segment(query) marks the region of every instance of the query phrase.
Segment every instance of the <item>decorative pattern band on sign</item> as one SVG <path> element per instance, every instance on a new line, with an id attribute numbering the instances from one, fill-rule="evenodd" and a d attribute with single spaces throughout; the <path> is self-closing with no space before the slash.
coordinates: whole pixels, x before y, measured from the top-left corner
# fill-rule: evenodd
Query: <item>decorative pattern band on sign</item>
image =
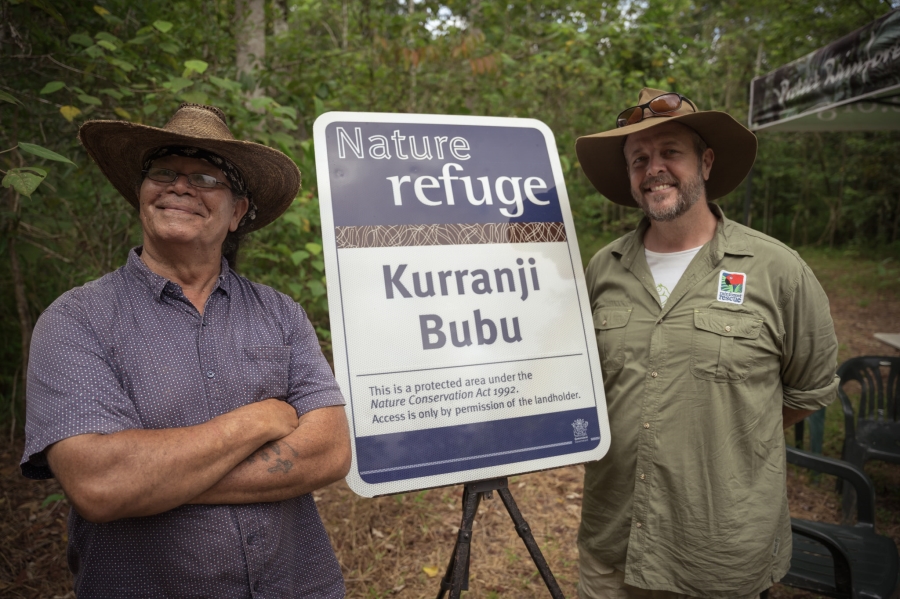
<path id="1" fill-rule="evenodd" d="M 449 245 L 544 242 L 562 242 L 567 240 L 564 222 L 528 222 L 521 223 L 443 224 L 413 225 L 387 225 L 341 226 L 335 227 L 336 243 L 338 248 L 362 248 Z"/>

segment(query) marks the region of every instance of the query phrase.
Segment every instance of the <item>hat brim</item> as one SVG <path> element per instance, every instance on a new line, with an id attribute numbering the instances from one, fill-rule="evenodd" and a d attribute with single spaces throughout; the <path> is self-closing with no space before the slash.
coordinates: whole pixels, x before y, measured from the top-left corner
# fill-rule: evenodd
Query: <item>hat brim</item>
<path id="1" fill-rule="evenodd" d="M 151 151 L 160 147 L 173 145 L 197 147 L 219 155 L 233 164 L 241 171 L 257 209 L 256 218 L 245 223 L 237 231 L 242 234 L 261 228 L 278 218 L 288 207 L 299 192 L 301 179 L 300 171 L 294 162 L 282 152 L 257 143 L 247 141 L 210 139 L 175 133 L 154 127 L 123 121 L 96 120 L 84 123 L 78 132 L 81 143 L 111 183 L 132 206 L 139 210 L 138 190 L 143 177 L 141 171 L 144 162 Z"/>
<path id="2" fill-rule="evenodd" d="M 576 142 L 576 153 L 582 170 L 597 190 L 612 201 L 619 204 L 634 207 L 638 206 L 632 195 L 623 149 L 624 138 L 630 134 L 669 122 L 678 122 L 694 129 L 714 152 L 715 158 L 706 186 L 707 201 L 725 196 L 736 188 L 748 174 L 756 158 L 758 142 L 756 136 L 728 114 L 720 111 L 703 111 L 673 117 L 657 116 L 645 119 L 636 124 L 578 138 Z"/>

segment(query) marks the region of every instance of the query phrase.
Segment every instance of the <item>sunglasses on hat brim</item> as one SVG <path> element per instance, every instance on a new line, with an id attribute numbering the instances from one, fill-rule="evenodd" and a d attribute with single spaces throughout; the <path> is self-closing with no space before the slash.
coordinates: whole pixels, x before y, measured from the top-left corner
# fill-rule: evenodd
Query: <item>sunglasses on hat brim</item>
<path id="1" fill-rule="evenodd" d="M 619 128 L 638 123 L 645 119 L 645 110 L 649 110 L 652 115 L 663 115 L 670 114 L 680 109 L 684 100 L 690 105 L 694 112 L 697 112 L 696 106 L 686 97 L 678 93 L 670 92 L 658 96 L 643 104 L 631 107 L 621 112 L 616 119 L 616 127 Z"/>

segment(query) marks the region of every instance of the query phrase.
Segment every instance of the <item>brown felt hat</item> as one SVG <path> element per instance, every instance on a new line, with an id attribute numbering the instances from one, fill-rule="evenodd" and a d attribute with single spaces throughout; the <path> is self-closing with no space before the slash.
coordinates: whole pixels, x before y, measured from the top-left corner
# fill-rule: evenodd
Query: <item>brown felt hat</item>
<path id="1" fill-rule="evenodd" d="M 595 188 L 602 194 L 616 203 L 628 206 L 638 206 L 633 198 L 623 148 L 626 135 L 665 123 L 677 121 L 695 130 L 715 153 L 715 158 L 706 187 L 706 200 L 713 200 L 726 195 L 737 187 L 749 172 L 756 158 L 757 146 L 757 137 L 727 113 L 718 111 L 697 111 L 687 102 L 683 101 L 681 107 L 674 112 L 662 115 L 652 114 L 649 109 L 644 109 L 644 119 L 634 124 L 578 138 L 576 142 L 576 153 L 582 169 Z M 644 87 L 640 93 L 637 104 L 641 105 L 668 92 Z"/>
<path id="2" fill-rule="evenodd" d="M 224 113 L 216 107 L 187 103 L 183 103 L 163 129 L 124 121 L 95 120 L 84 122 L 79 131 L 79 137 L 83 145 L 108 179 L 129 203 L 139 210 L 139 200 L 136 183 L 140 181 L 143 164 L 153 151 L 163 146 L 185 146 L 199 148 L 218 155 L 234 165 L 244 178 L 251 200 L 258 207 L 254 220 L 245 219 L 239 227 L 239 233 L 246 233 L 260 228 L 274 221 L 288 208 L 300 189 L 300 172 L 294 161 L 281 152 L 260 144 L 235 139 L 228 127 Z"/>

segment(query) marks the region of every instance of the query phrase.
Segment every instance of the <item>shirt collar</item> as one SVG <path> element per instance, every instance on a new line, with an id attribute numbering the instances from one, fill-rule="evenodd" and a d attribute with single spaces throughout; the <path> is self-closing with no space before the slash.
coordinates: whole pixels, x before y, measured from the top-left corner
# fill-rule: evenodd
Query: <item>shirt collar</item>
<path id="1" fill-rule="evenodd" d="M 720 262 L 726 254 L 740 256 L 754 256 L 753 252 L 750 247 L 750 239 L 744 231 L 742 226 L 726 218 L 721 208 L 716 204 L 710 202 L 709 206 L 718 221 L 716 233 L 710 244 L 710 255 L 715 264 Z"/>
<path id="2" fill-rule="evenodd" d="M 223 256 L 221 260 L 220 274 L 218 280 L 217 289 L 221 289 L 226 295 L 230 296 L 230 287 L 233 274 L 228 263 L 226 258 Z"/>
<path id="3" fill-rule="evenodd" d="M 710 243 L 710 255 L 714 264 L 720 262 L 726 254 L 730 255 L 753 256 L 748 237 L 740 226 L 726 218 L 722 210 L 717 204 L 709 203 L 709 207 L 717 220 L 716 232 Z M 624 236 L 615 242 L 611 250 L 613 254 L 618 255 L 623 266 L 630 268 L 639 253 L 644 250 L 643 239 L 645 234 L 650 225 L 649 217 L 644 216 L 633 234 Z"/>
<path id="4" fill-rule="evenodd" d="M 143 247 L 138 245 L 130 250 L 125 269 L 149 288 L 154 298 L 159 300 L 168 285 L 178 285 L 150 270 L 140 257 Z M 230 295 L 230 281 L 232 272 L 226 259 L 222 256 L 220 271 L 217 284 L 213 292 L 220 288 L 226 295 Z"/>

